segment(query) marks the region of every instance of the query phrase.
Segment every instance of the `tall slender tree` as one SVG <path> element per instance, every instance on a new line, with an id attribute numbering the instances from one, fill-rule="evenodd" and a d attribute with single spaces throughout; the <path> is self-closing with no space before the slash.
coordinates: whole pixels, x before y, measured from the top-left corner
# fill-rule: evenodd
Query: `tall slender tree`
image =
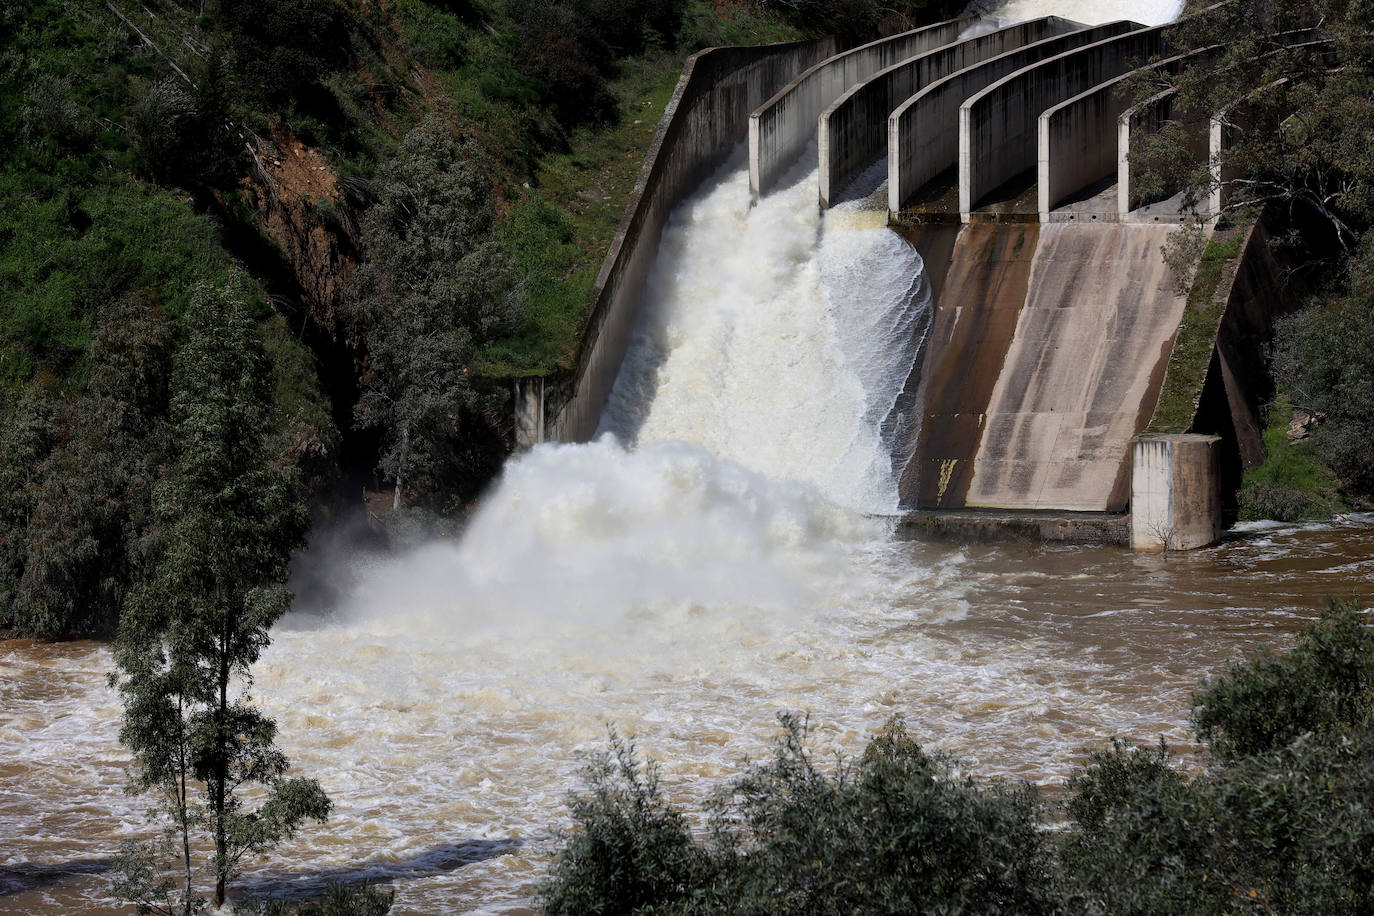
<path id="1" fill-rule="evenodd" d="M 263 852 L 292 835 L 306 819 L 325 819 L 331 804 L 315 779 L 286 776 L 289 761 L 275 745 L 276 725 L 251 702 L 252 667 L 270 641 L 269 629 L 289 607 L 290 597 L 284 586 L 290 554 L 302 543 L 308 520 L 294 492 L 290 472 L 273 461 L 264 444 L 270 427 L 271 377 L 246 298 L 234 288 L 202 286 L 184 317 L 186 339 L 176 358 L 171 406 L 175 461 L 154 495 L 155 533 L 149 538 L 147 569 L 126 600 L 114 649 L 118 670 L 111 678 L 123 694 L 125 713 L 121 739 L 135 755 L 134 791 L 158 793 L 179 849 L 179 891 L 162 879 L 146 851 L 124 857 L 117 890 L 138 902 L 142 911 L 196 912 L 202 902 L 196 890 L 195 849 L 202 838 L 213 844 L 214 903 L 222 906 L 230 882 L 246 855 Z M 250 806 L 241 793 L 250 783 L 263 787 L 260 804 Z"/>
<path id="2" fill-rule="evenodd" d="M 464 414 L 479 409 L 483 400 L 468 371 L 480 347 L 513 324 L 519 302 L 507 261 L 493 233 L 494 209 L 490 187 L 477 165 L 475 149 L 455 138 L 451 125 L 431 117 L 407 135 L 396 156 L 381 165 L 375 184 L 378 199 L 364 220 L 363 235 L 369 259 L 357 269 L 355 317 L 367 354 L 355 416 L 359 428 L 379 428 L 384 438 L 378 469 L 395 482 L 394 506 L 399 507 L 407 485 L 431 486 L 451 458 Z"/>

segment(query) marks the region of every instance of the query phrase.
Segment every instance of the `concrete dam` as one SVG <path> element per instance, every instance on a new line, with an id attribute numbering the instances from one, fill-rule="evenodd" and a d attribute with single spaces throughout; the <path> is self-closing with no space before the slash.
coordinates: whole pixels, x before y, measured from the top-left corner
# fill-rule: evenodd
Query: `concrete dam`
<path id="1" fill-rule="evenodd" d="M 1142 68 L 1176 69 L 1209 50 L 1169 47 L 1162 26 L 1123 19 L 1091 24 L 1055 14 L 1015 20 L 968 15 L 836 53 L 828 41 L 702 51 L 689 60 L 598 281 L 595 307 L 573 373 L 516 382 L 517 443 L 584 442 L 609 432 L 627 444 L 680 437 L 755 468 L 753 437 L 797 454 L 789 475 L 821 482 L 839 475 L 860 482 L 832 498 L 869 512 L 994 510 L 1045 515 L 1111 514 L 1105 538 L 1145 548 L 1202 546 L 1220 536 L 1223 463 L 1255 458 L 1254 416 L 1148 435 L 1189 297 L 1160 252 L 1186 215 L 1177 197 L 1144 198 L 1129 155 L 1132 139 L 1157 129 L 1172 116 L 1168 92 L 1137 105 L 1125 90 L 1127 78 Z M 718 403 L 731 386 L 784 387 L 812 403 L 841 404 L 834 386 L 812 386 L 806 375 L 851 373 L 860 391 L 846 406 L 866 432 L 837 427 L 832 441 L 762 408 L 729 420 L 729 434 L 708 431 L 727 411 Z M 785 320 L 756 327 L 751 348 L 737 348 L 745 318 L 720 326 L 682 319 L 667 289 L 737 284 L 718 294 L 741 312 L 780 297 L 779 316 L 804 314 L 816 288 L 815 321 L 837 325 L 835 344 L 792 349 L 802 331 Z M 703 394 L 661 428 L 652 406 L 663 375 L 694 376 Z M 1258 393 L 1233 374 L 1196 385 L 1232 414 L 1256 413 Z M 1225 286 L 1240 313 L 1269 291 L 1262 280 Z M 721 249 L 691 256 L 692 233 L 725 235 Z M 686 345 L 712 350 L 686 370 L 669 356 Z M 868 232 L 865 253 L 840 254 L 843 232 Z M 769 261 L 774 247 L 815 245 L 809 258 Z M 1196 140 L 1200 157 L 1215 152 L 1226 136 L 1216 127 Z M 735 207 L 725 222 L 708 223 L 702 211 Z M 1247 238 L 1244 257 L 1262 259 L 1262 243 Z M 742 280 L 721 281 L 737 258 Z M 872 437 L 864 459 L 848 453 Z M 885 467 L 838 472 L 844 463 Z"/>

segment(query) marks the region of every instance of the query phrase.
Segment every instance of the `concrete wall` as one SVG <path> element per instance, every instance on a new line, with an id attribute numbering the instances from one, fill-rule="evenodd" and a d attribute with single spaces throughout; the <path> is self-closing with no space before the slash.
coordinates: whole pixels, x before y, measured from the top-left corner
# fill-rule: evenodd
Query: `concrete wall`
<path id="1" fill-rule="evenodd" d="M 962 18 L 937 24 L 876 41 L 826 59 L 796 77 L 750 114 L 748 121 L 750 185 L 756 197 L 770 190 L 784 171 L 814 138 L 817 117 L 832 101 L 858 82 L 898 61 L 951 42 L 976 19 Z"/>
<path id="2" fill-rule="evenodd" d="M 1219 435 L 1222 439 L 1222 473 L 1223 512 L 1234 518 L 1235 503 L 1230 495 L 1241 486 L 1243 471 L 1262 463 L 1267 455 L 1263 440 L 1263 409 L 1271 400 L 1275 390 L 1267 358 L 1276 320 L 1298 308 L 1322 275 L 1289 249 L 1272 245 L 1272 233 L 1296 229 L 1314 250 L 1337 242 L 1329 236 L 1329 228 L 1316 222 L 1281 225 L 1268 212 L 1248 229 L 1237 266 L 1227 279 L 1227 288 L 1218 291 L 1225 299 L 1225 307 L 1215 333 L 1211 360 L 1201 387 L 1188 432 Z"/>
<path id="3" fill-rule="evenodd" d="M 1141 139 L 1157 133 L 1169 122 L 1183 130 L 1187 152 L 1195 162 L 1217 164 L 1217 158 L 1229 143 L 1229 130 L 1224 123 L 1233 118 L 1232 106 L 1219 118 L 1182 110 L 1178 104 L 1175 91 L 1169 89 L 1122 113 L 1118 126 L 1118 207 L 1118 219 L 1138 221 L 1155 221 L 1176 219 L 1186 214 L 1181 200 L 1177 184 L 1165 187 L 1147 196 L 1140 189 L 1138 151 Z M 1292 49 L 1309 51 L 1323 64 L 1331 65 L 1332 42 L 1327 38 L 1312 38 L 1318 30 L 1304 29 L 1275 36 L 1275 40 L 1287 44 Z M 1202 213 L 1216 215 L 1225 204 L 1226 191 L 1215 187 L 1207 199 L 1199 202 Z M 1191 52 L 1199 58 L 1187 62 L 1188 66 L 1209 64 L 1218 56 L 1219 48 L 1206 48 Z M 1220 184 L 1234 176 L 1217 174 L 1214 179 Z"/>
<path id="4" fill-rule="evenodd" d="M 1034 62 L 1067 50 L 1140 28 L 1139 23 L 1120 21 L 1042 40 L 963 69 L 932 83 L 898 106 L 889 116 L 887 127 L 889 186 L 889 209 L 894 215 L 929 181 L 957 164 L 959 153 L 959 107 L 965 99 L 999 79 Z"/>
<path id="5" fill-rule="evenodd" d="M 1015 316 L 1014 330 L 979 426 L 979 436 L 965 506 L 1120 512 L 1129 499 L 1128 461 L 1130 440 L 1146 428 L 1157 404 L 1171 349 L 1186 303 L 1159 251 L 1172 227 L 1060 222 L 1040 225 L 1025 302 Z"/>
<path id="6" fill-rule="evenodd" d="M 517 418 L 525 417 L 517 441 L 586 441 L 594 434 L 603 408 L 624 357 L 636 314 L 643 281 L 656 255 L 661 231 L 673 207 L 721 162 L 744 137 L 749 113 L 799 72 L 833 53 L 833 40 L 761 46 L 707 49 L 689 58 L 627 206 L 627 212 L 607 254 L 594 289 L 594 305 L 583 332 L 573 371 L 561 379 L 540 381 L 538 393 L 533 379 L 516 384 Z M 542 411 L 530 407 L 530 398 L 542 398 Z"/>
<path id="7" fill-rule="evenodd" d="M 1134 549 L 1148 551 L 1195 549 L 1217 543 L 1221 533 L 1220 470 L 1221 439 L 1214 436 L 1174 434 L 1141 437 L 1132 444 L 1131 544 Z"/>
<path id="8" fill-rule="evenodd" d="M 1131 106 L 1132 98 L 1127 84 L 1132 74 L 1128 73 L 1109 80 L 1052 107 L 1041 114 L 1038 126 L 1037 178 L 1040 220 L 1049 222 L 1051 210 L 1067 198 L 1120 171 L 1121 152 L 1118 148 L 1121 116 Z M 1208 50 L 1189 52 L 1165 59 L 1147 68 L 1161 73 L 1177 73 L 1186 62 L 1199 62 Z"/>
<path id="9" fill-rule="evenodd" d="M 1139 148 L 1144 139 L 1158 133 L 1171 121 L 1182 130 L 1188 152 L 1196 162 L 1207 162 L 1209 137 L 1207 119 L 1193 116 L 1179 107 L 1176 90 L 1167 89 L 1123 112 L 1119 117 L 1117 146 L 1118 162 L 1117 182 L 1118 198 L 1118 218 L 1124 221 L 1135 218 L 1133 214 L 1142 208 L 1152 207 L 1152 213 L 1140 215 L 1146 221 L 1177 218 L 1181 213 L 1180 205 L 1153 207 L 1175 196 L 1180 189 L 1175 185 L 1168 185 L 1149 196 L 1143 192 L 1140 177 Z"/>
<path id="10" fill-rule="evenodd" d="M 1047 58 L 1002 78 L 964 100 L 959 110 L 959 184 L 961 213 L 966 217 L 988 194 L 1015 177 L 1037 166 L 1039 115 L 1048 108 L 1141 65 L 1162 49 L 1163 26 L 1118 35 Z"/>
<path id="11" fill-rule="evenodd" d="M 1172 227 L 1058 223 L 976 223 L 963 226 L 942 224 L 899 227 L 924 258 L 935 290 L 933 325 L 919 366 L 920 420 L 907 447 L 914 454 L 899 483 L 903 507 L 1122 512 L 1130 497 L 1130 440 L 1145 429 L 1159 397 L 1171 347 L 1185 304 L 1159 251 Z"/>
<path id="12" fill-rule="evenodd" d="M 961 69 L 1045 38 L 1080 29 L 1083 25 L 1058 17 L 1045 17 L 952 43 L 884 68 L 841 95 L 820 114 L 818 128 L 820 200 L 824 208 L 850 179 L 886 151 L 886 124 L 889 115 L 896 106 L 932 82 Z"/>

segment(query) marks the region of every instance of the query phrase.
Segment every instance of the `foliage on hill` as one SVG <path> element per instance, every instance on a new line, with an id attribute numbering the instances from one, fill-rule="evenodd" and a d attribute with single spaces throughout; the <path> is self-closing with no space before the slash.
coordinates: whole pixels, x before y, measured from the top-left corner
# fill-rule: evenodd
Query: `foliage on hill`
<path id="1" fill-rule="evenodd" d="M 1029 786 L 975 782 L 947 759 L 925 753 L 896 720 L 878 733 L 858 760 L 840 760 L 830 773 L 817 766 L 804 721 L 786 715 L 772 760 L 754 765 L 721 792 L 702 831 L 693 832 L 686 813 L 665 799 L 655 764 L 641 764 L 631 744 L 616 738 L 587 770 L 588 788 L 570 799 L 574 824 L 542 893 L 545 913 L 932 913 L 1203 914 L 1285 912 L 1364 913 L 1374 906 L 1374 879 L 1367 866 L 1374 842 L 1374 634 L 1354 604 L 1333 600 L 1286 654 L 1258 654 L 1203 684 L 1194 709 L 1195 732 L 1208 748 L 1211 764 L 1201 771 L 1180 769 L 1166 749 L 1113 742 L 1070 780 L 1063 809 L 1052 811 Z"/>
<path id="2" fill-rule="evenodd" d="M 1172 77 L 1166 75 L 1139 87 L 1142 99 L 1167 86 L 1177 89 L 1177 120 L 1137 155 L 1155 186 L 1181 187 L 1195 200 L 1219 189 L 1226 192 L 1225 218 L 1244 225 L 1261 207 L 1287 221 L 1293 232 L 1281 242 L 1323 282 L 1304 312 L 1279 324 L 1273 366 L 1280 389 L 1290 405 L 1318 421 L 1311 434 L 1316 454 L 1339 479 L 1348 498 L 1367 499 L 1374 491 L 1374 452 L 1366 447 L 1374 433 L 1374 350 L 1363 345 L 1374 319 L 1374 155 L 1369 125 L 1374 119 L 1374 13 L 1368 5 L 1334 0 L 1246 0 L 1212 5 L 1196 3 L 1194 13 L 1174 28 L 1179 47 L 1218 46 L 1219 54 Z M 1286 449 L 1279 448 L 1276 466 L 1257 471 L 1262 492 L 1252 489 L 1249 512 L 1300 516 L 1331 502 L 1320 473 L 1307 475 L 1310 483 L 1296 487 Z M 1225 125 L 1228 142 L 1213 170 L 1187 152 L 1188 136 L 1206 127 L 1204 120 L 1216 113 Z M 1289 482 L 1277 492 L 1272 481 L 1287 477 Z"/>

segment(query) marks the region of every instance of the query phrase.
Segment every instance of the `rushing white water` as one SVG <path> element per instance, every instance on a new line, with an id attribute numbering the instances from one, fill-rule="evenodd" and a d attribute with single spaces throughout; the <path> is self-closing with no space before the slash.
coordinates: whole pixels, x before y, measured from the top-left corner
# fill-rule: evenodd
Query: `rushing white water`
<path id="1" fill-rule="evenodd" d="M 838 504 L 871 511 L 892 511 L 898 503 L 891 448 L 905 418 L 896 410 L 929 317 L 930 301 L 916 250 L 885 228 L 886 213 L 857 200 L 823 214 L 817 209 L 814 170 L 803 166 L 787 186 L 752 205 L 741 153 L 718 176 L 676 210 L 664 232 L 657 263 L 649 277 L 639 324 L 601 426 L 632 447 L 667 441 L 687 441 L 778 480 L 802 481 Z M 799 162 L 814 162 L 814 151 Z"/>
<path id="2" fill-rule="evenodd" d="M 1146 25 L 1158 25 L 1170 22 L 1178 17 L 1184 6 L 1183 0 L 1013 0 L 998 4 L 981 3 L 976 0 L 970 7 L 977 10 L 989 10 L 987 15 L 1008 24 L 1051 15 L 1055 15 L 1087 24 L 1099 24 L 1122 19 L 1130 19 Z"/>

